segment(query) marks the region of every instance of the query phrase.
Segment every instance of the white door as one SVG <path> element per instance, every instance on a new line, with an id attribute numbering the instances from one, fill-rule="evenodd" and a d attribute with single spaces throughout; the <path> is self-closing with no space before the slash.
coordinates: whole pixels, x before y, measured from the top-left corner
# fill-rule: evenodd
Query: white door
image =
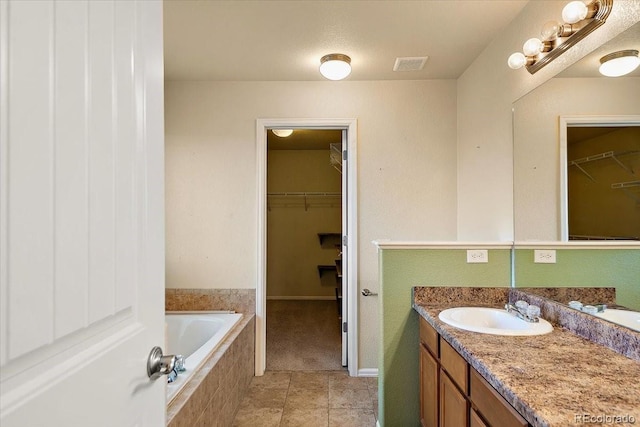
<path id="1" fill-rule="evenodd" d="M 162 2 L 145 0 L 53 1 L 0 0 L 0 386 L 0 423 L 3 427 L 62 426 L 161 426 L 165 424 L 164 380 L 151 381 L 146 374 L 146 359 L 153 345 L 163 345 L 164 318 L 163 109 Z"/>

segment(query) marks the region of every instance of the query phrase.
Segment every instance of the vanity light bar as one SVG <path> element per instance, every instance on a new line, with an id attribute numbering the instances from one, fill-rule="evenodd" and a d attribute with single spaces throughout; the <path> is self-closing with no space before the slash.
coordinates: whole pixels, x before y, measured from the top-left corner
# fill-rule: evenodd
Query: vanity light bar
<path id="1" fill-rule="evenodd" d="M 516 52 L 509 57 L 509 66 L 514 69 L 525 67 L 530 74 L 534 74 L 588 35 L 605 23 L 612 10 L 613 0 L 593 0 L 588 5 L 579 0 L 568 3 L 563 10 L 563 18 L 565 22 L 561 24 L 551 21 L 544 25 L 540 39 L 528 39 L 523 48 L 524 53 Z M 573 13 L 578 5 L 578 12 Z M 578 13 L 582 9 L 587 12 Z"/>

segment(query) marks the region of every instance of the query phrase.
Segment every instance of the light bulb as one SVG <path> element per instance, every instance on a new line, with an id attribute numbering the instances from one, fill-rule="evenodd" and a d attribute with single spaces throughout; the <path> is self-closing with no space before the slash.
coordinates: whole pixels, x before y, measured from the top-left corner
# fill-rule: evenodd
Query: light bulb
<path id="1" fill-rule="evenodd" d="M 563 21 L 570 24 L 574 24 L 586 18 L 588 12 L 588 8 L 586 4 L 579 0 L 569 2 L 563 9 L 562 14 Z"/>
<path id="2" fill-rule="evenodd" d="M 508 59 L 508 66 L 512 69 L 519 69 L 521 68 L 526 64 L 527 60 L 524 54 L 520 52 L 516 52 L 511 55 Z"/>
<path id="3" fill-rule="evenodd" d="M 547 41 L 551 41 L 556 39 L 560 33 L 560 29 L 561 25 L 556 21 L 547 21 L 543 26 L 541 32 L 541 36 L 542 40 Z"/>
<path id="4" fill-rule="evenodd" d="M 608 77 L 618 77 L 630 73 L 640 66 L 640 61 L 639 52 L 636 50 L 627 50 L 613 53 L 605 56 L 600 60 L 601 64 L 599 68 L 600 73 Z"/>
<path id="5" fill-rule="evenodd" d="M 531 38 L 524 43 L 523 48 L 524 55 L 528 56 L 533 57 L 539 54 L 543 50 L 544 46 L 541 40 L 535 38 Z"/>

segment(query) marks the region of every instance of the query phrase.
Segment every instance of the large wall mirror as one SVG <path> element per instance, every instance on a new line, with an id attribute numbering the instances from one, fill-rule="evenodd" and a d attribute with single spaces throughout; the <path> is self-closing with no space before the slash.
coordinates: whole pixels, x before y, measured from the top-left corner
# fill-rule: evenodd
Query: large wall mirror
<path id="1" fill-rule="evenodd" d="M 601 57 L 613 52 L 625 49 L 640 49 L 640 23 L 638 23 L 517 101 L 513 104 L 514 162 L 514 237 L 516 245 L 528 242 L 566 242 L 572 240 L 640 240 L 640 67 L 625 77 L 610 78 L 600 75 L 598 69 Z M 630 292 L 634 301 L 640 301 L 640 286 L 635 286 Z"/>

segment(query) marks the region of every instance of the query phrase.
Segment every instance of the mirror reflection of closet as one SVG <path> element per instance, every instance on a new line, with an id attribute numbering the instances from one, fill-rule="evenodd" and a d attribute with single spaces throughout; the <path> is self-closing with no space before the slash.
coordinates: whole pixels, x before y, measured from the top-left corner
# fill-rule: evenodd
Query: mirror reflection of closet
<path id="1" fill-rule="evenodd" d="M 640 126 L 603 126 L 597 125 L 581 126 L 569 124 L 566 128 L 566 146 L 567 212 L 566 219 L 568 240 L 640 240 Z"/>

